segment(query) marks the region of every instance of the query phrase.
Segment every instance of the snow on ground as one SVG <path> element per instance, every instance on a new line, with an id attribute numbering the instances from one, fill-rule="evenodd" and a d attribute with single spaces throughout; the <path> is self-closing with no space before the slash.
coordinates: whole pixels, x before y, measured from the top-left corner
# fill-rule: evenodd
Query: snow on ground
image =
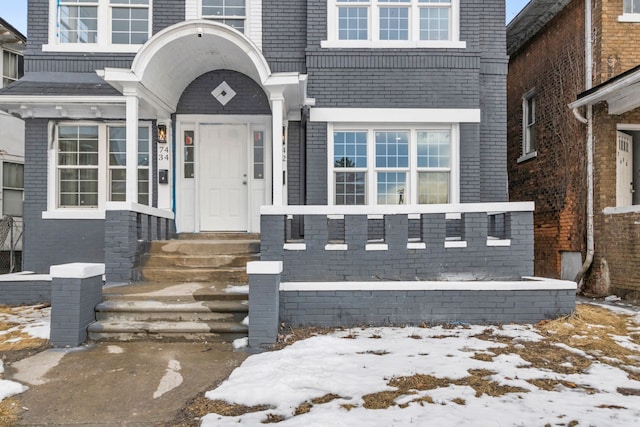
<path id="1" fill-rule="evenodd" d="M 459 325 L 454 327 L 350 329 L 299 341 L 283 349 L 251 356 L 219 387 L 206 393 L 207 398 L 247 406 L 268 405 L 269 409 L 236 416 L 224 416 L 212 413 L 202 418 L 202 426 L 261 426 L 263 420 L 279 418 L 282 426 L 481 426 L 543 426 L 547 425 L 622 426 L 637 426 L 640 415 L 639 397 L 640 381 L 635 381 L 616 363 L 609 364 L 580 350 L 563 344 L 557 350 L 583 359 L 588 367 L 576 370 L 570 359 L 556 366 L 543 367 L 527 361 L 517 353 L 531 344 L 540 343 L 546 338 L 532 325 L 507 325 L 501 328 L 494 326 L 489 334 L 507 339 L 487 340 L 487 326 Z M 416 376 L 442 381 L 438 386 L 409 388 L 400 392 L 397 383 L 389 384 L 393 378 Z M 367 409 L 372 394 L 391 391 L 391 404 L 385 409 Z M 625 348 L 633 348 L 634 358 L 640 355 L 640 347 L 625 339 Z M 481 388 L 489 385 L 504 392 L 486 394 Z M 469 377 L 475 378 L 475 388 L 462 382 Z M 312 403 L 316 399 L 332 394 L 336 397 Z M 636 322 L 640 323 L 640 316 L 622 309 L 617 310 L 636 315 Z M 499 351 L 508 347 L 510 352 Z M 626 366 L 631 371 L 638 369 Z"/>
<path id="2" fill-rule="evenodd" d="M 6 308 L 0 311 L 0 322 L 8 327 L 0 329 L 0 344 L 12 344 L 19 345 L 20 341 L 31 338 L 44 339 L 49 339 L 50 329 L 50 308 L 43 308 L 40 306 L 22 306 L 24 307 Z M 0 377 L 0 402 L 6 398 L 26 391 L 28 387 L 16 382 L 2 379 Z M 2 361 L 0 359 L 0 376 L 4 373 L 4 369 Z"/>

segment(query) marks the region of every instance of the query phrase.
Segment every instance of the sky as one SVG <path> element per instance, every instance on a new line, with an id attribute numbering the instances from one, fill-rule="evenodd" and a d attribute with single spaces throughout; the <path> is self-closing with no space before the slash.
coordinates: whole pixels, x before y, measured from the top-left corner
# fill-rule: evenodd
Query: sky
<path id="1" fill-rule="evenodd" d="M 27 0 L 0 0 L 0 16 L 25 35 L 27 35 Z M 522 8 L 527 4 L 529 0 L 506 0 L 506 21 L 508 22 L 515 17 Z"/>

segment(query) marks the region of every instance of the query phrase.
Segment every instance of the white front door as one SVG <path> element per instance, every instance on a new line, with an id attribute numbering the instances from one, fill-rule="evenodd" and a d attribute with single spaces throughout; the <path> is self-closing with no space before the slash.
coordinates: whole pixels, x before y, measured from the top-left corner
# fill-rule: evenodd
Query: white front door
<path id="1" fill-rule="evenodd" d="M 616 185 L 616 206 L 620 207 L 633 205 L 633 140 L 631 136 L 621 132 L 617 132 Z"/>
<path id="2" fill-rule="evenodd" d="M 198 159 L 199 203 L 199 213 L 200 231 L 248 231 L 247 143 L 248 139 L 247 129 L 246 125 L 201 125 Z"/>

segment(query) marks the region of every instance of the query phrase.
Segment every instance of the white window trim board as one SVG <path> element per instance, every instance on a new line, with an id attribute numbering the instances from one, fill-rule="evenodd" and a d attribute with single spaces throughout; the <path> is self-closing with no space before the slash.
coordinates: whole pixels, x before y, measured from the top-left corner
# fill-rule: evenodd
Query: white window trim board
<path id="1" fill-rule="evenodd" d="M 246 0 L 245 5 L 246 8 L 245 13 L 246 18 L 245 27 L 245 35 L 250 39 L 262 50 L 263 25 L 262 24 L 262 0 Z M 201 19 L 202 15 L 202 0 L 185 0 L 185 20 L 190 20 Z"/>
<path id="2" fill-rule="evenodd" d="M 422 124 L 427 123 L 481 123 L 481 109 L 409 109 L 387 108 L 310 108 L 310 121 L 315 122 L 354 123 L 418 123 Z"/>

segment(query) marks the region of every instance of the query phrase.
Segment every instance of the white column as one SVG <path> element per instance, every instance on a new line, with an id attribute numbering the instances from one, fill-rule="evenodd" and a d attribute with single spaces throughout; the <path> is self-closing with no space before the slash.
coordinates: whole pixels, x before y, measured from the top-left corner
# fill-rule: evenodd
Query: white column
<path id="1" fill-rule="evenodd" d="M 137 174 L 138 158 L 138 125 L 139 101 L 135 90 L 125 90 L 124 94 L 126 98 L 126 202 L 131 203 L 138 203 L 138 178 Z"/>
<path id="2" fill-rule="evenodd" d="M 283 167 L 283 116 L 284 98 L 281 93 L 276 94 L 272 94 L 270 98 L 272 114 L 272 136 L 273 170 L 272 174 L 273 180 L 273 206 L 281 206 L 284 204 Z"/>

